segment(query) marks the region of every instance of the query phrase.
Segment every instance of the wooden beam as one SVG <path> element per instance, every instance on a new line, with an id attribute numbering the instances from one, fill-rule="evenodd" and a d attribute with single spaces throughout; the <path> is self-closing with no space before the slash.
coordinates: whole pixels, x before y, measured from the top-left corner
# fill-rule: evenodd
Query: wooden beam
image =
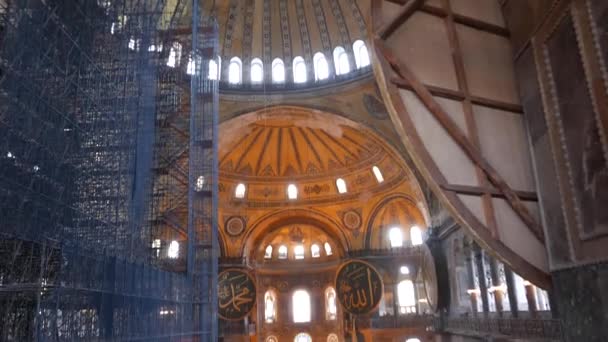
<path id="1" fill-rule="evenodd" d="M 440 184 L 441 188 L 448 191 L 452 191 L 458 194 L 471 195 L 480 196 L 488 192 L 492 197 L 497 198 L 507 198 L 504 194 L 494 188 L 474 186 L 465 185 L 449 184 Z M 522 191 L 515 191 L 516 195 L 522 200 L 529 201 L 538 201 L 538 197 L 536 192 Z"/>
<path id="2" fill-rule="evenodd" d="M 454 22 L 489 33 L 506 37 L 510 37 L 510 31 L 506 28 L 480 20 L 476 18 L 454 13 Z M 442 8 L 426 4 L 420 7 L 421 12 L 440 17 L 445 17 L 449 14 Z M 385 0 L 390 2 L 402 5 L 406 5 L 414 0 Z"/>
<path id="3" fill-rule="evenodd" d="M 377 37 L 373 40 L 377 48 L 393 69 L 400 77 L 405 79 L 412 87 L 417 96 L 429 111 L 475 165 L 481 169 L 488 177 L 490 181 L 499 191 L 503 193 L 507 201 L 515 212 L 530 229 L 533 234 L 540 242 L 544 244 L 544 238 L 542 228 L 519 198 L 515 192 L 506 182 L 494 168 L 482 155 L 481 151 L 474 145 L 469 140 L 466 135 L 441 107 L 430 92 L 413 73 L 406 63 L 399 59 L 385 43 L 381 38 Z"/>
<path id="4" fill-rule="evenodd" d="M 404 4 L 395 18 L 392 19 L 391 22 L 387 23 L 377 30 L 377 34 L 383 39 L 387 38 L 399 27 L 406 21 L 423 5 L 425 0 L 413 0 Z"/>
<path id="5" fill-rule="evenodd" d="M 509 103 L 476 96 L 471 96 L 470 98 L 472 103 L 474 104 L 514 113 L 519 114 L 523 114 L 523 107 L 518 104 Z M 467 96 L 461 91 L 424 84 L 434 97 L 435 96 L 459 101 L 463 101 Z M 391 82 L 401 89 L 414 90 L 412 86 L 405 79 L 398 77 L 391 78 Z"/>

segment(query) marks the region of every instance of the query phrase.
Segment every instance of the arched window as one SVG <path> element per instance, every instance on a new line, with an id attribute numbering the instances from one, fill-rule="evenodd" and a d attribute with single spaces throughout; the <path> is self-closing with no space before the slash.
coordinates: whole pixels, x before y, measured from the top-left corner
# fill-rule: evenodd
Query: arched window
<path id="1" fill-rule="evenodd" d="M 390 246 L 393 247 L 402 247 L 403 245 L 403 235 L 400 227 L 393 227 L 389 230 L 389 234 Z"/>
<path id="2" fill-rule="evenodd" d="M 294 248 L 294 256 L 296 260 L 299 260 L 304 259 L 304 246 L 302 245 L 296 245 Z"/>
<path id="3" fill-rule="evenodd" d="M 285 245 L 281 245 L 278 250 L 278 258 L 281 259 L 287 259 L 287 253 L 288 251 L 286 246 Z"/>
<path id="4" fill-rule="evenodd" d="M 373 166 L 372 171 L 374 175 L 377 180 L 378 183 L 382 183 L 384 180 L 383 176 L 380 169 L 376 166 Z"/>
<path id="5" fill-rule="evenodd" d="M 272 79 L 273 83 L 284 83 L 285 79 L 285 69 L 283 61 L 279 58 L 275 58 L 272 63 Z"/>
<path id="6" fill-rule="evenodd" d="M 245 196 L 246 191 L 246 187 L 243 183 L 239 183 L 236 188 L 235 191 L 235 197 L 239 199 L 243 199 Z"/>
<path id="7" fill-rule="evenodd" d="M 198 177 L 196 181 L 195 190 L 198 192 L 202 191 L 204 187 L 205 183 L 205 177 L 201 175 L 201 176 Z"/>
<path id="8" fill-rule="evenodd" d="M 329 334 L 327 338 L 327 342 L 339 342 L 339 339 L 337 335 L 333 333 Z"/>
<path id="9" fill-rule="evenodd" d="M 297 199 L 298 195 L 298 190 L 295 184 L 289 184 L 287 190 L 287 194 L 289 199 Z"/>
<path id="10" fill-rule="evenodd" d="M 230 61 L 228 69 L 228 82 L 231 84 L 240 84 L 242 79 L 242 65 L 241 60 L 237 57 L 233 57 Z"/>
<path id="11" fill-rule="evenodd" d="M 331 245 L 327 242 L 325 242 L 324 245 L 325 252 L 327 256 L 331 256 L 333 254 Z"/>
<path id="12" fill-rule="evenodd" d="M 422 234 L 422 233 L 421 229 L 417 226 L 412 226 L 410 229 L 410 239 L 413 246 L 420 245 L 423 243 Z"/>
<path id="13" fill-rule="evenodd" d="M 268 245 L 265 250 L 264 259 L 271 259 L 272 257 L 273 248 L 272 245 Z"/>
<path id="14" fill-rule="evenodd" d="M 336 294 L 336 293 L 333 287 L 328 287 L 325 292 L 325 300 L 326 316 L 326 320 L 335 320 L 337 317 Z"/>
<path id="15" fill-rule="evenodd" d="M 303 323 L 310 322 L 311 318 L 311 306 L 310 297 L 309 293 L 305 290 L 298 290 L 293 293 L 292 300 L 293 323 Z"/>
<path id="16" fill-rule="evenodd" d="M 403 314 L 416 313 L 416 298 L 415 294 L 414 285 L 411 280 L 404 280 L 399 283 L 397 287 L 398 299 L 399 312 Z"/>
<path id="17" fill-rule="evenodd" d="M 221 75 L 220 71 L 221 69 L 221 57 L 218 56 L 218 60 L 217 62 L 213 59 L 209 60 L 209 64 L 208 77 L 211 80 L 219 80 Z"/>
<path id="18" fill-rule="evenodd" d="M 314 244 L 312 245 L 311 246 L 311 254 L 312 258 L 316 258 L 320 257 L 320 249 L 319 245 L 315 244 Z"/>
<path id="19" fill-rule="evenodd" d="M 181 55 L 182 49 L 181 44 L 177 42 L 174 42 L 170 50 L 169 56 L 167 62 L 167 66 L 168 66 L 173 68 L 179 65 L 181 59 Z"/>
<path id="20" fill-rule="evenodd" d="M 307 74 L 306 65 L 304 59 L 300 56 L 298 56 L 293 59 L 293 69 L 294 83 L 305 83 L 307 80 Z"/>
<path id="21" fill-rule="evenodd" d="M 355 61 L 357 65 L 357 68 L 367 67 L 370 63 L 370 59 L 369 55 L 368 50 L 365 44 L 362 40 L 358 40 L 353 43 L 353 50 L 355 57 Z"/>
<path id="22" fill-rule="evenodd" d="M 276 297 L 274 294 L 274 292 L 269 290 L 265 293 L 264 298 L 264 312 L 265 322 L 268 323 L 272 323 L 276 321 L 276 314 L 277 310 Z"/>
<path id="23" fill-rule="evenodd" d="M 169 258 L 174 259 L 178 258 L 179 254 L 179 244 L 178 242 L 174 240 L 173 242 L 172 240 L 168 248 L 167 255 Z"/>
<path id="24" fill-rule="evenodd" d="M 258 58 L 254 58 L 251 62 L 251 75 L 250 75 L 252 84 L 253 83 L 262 83 L 263 81 L 263 62 Z"/>
<path id="25" fill-rule="evenodd" d="M 186 71 L 188 75 L 194 75 L 196 71 L 196 64 L 193 58 L 192 59 L 192 55 L 190 55 L 188 59 L 187 70 L 188 71 Z"/>
<path id="26" fill-rule="evenodd" d="M 268 336 L 265 341 L 266 342 L 278 342 L 278 338 L 275 336 Z"/>
<path id="27" fill-rule="evenodd" d="M 312 342 L 312 339 L 310 335 L 306 333 L 300 333 L 294 338 L 294 342 Z"/>
<path id="28" fill-rule="evenodd" d="M 400 269 L 400 273 L 404 275 L 406 275 L 410 274 L 410 272 L 409 267 L 405 266 L 401 266 Z"/>
<path id="29" fill-rule="evenodd" d="M 347 54 L 343 47 L 339 46 L 334 49 L 333 55 L 336 73 L 336 75 L 341 75 L 346 74 L 350 71 L 350 67 Z"/>
<path id="30" fill-rule="evenodd" d="M 339 193 L 342 194 L 347 192 L 347 189 L 345 181 L 341 178 L 338 178 L 336 181 L 336 185 Z"/>
<path id="31" fill-rule="evenodd" d="M 409 338 L 405 341 L 408 342 L 421 342 L 421 340 L 417 338 Z"/>
<path id="32" fill-rule="evenodd" d="M 317 81 L 327 79 L 329 75 L 329 67 L 326 59 L 324 54 L 320 52 L 318 52 L 314 55 L 313 59 L 315 79 Z"/>

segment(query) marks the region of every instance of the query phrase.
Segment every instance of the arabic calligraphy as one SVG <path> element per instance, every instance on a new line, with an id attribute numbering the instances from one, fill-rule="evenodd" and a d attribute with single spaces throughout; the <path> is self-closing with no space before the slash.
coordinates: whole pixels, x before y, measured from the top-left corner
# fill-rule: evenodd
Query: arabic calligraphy
<path id="1" fill-rule="evenodd" d="M 229 269 L 221 273 L 218 277 L 218 312 L 221 317 L 228 320 L 239 320 L 245 317 L 252 309 L 255 303 L 255 283 L 248 273 L 237 269 Z"/>
<path id="2" fill-rule="evenodd" d="M 380 301 L 382 294 L 382 281 L 380 276 L 376 270 L 369 264 L 365 262 L 356 260 L 352 260 L 345 263 L 339 270 L 336 279 L 336 286 L 338 294 L 338 298 L 343 308 L 348 312 L 354 314 L 365 314 L 374 310 Z"/>

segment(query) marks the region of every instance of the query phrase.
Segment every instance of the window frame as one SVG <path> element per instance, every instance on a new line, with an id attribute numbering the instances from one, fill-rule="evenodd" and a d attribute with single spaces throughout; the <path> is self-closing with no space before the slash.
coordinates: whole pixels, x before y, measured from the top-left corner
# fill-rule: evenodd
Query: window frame
<path id="1" fill-rule="evenodd" d="M 302 56 L 296 56 L 293 60 L 292 64 L 293 66 L 293 82 L 296 84 L 303 84 L 308 82 L 308 76 L 307 74 L 308 72 L 305 60 Z M 304 69 L 299 69 L 299 65 L 300 66 Z M 303 71 L 300 75 L 299 71 Z"/>
<path id="2" fill-rule="evenodd" d="M 238 85 L 242 84 L 242 72 L 243 74 L 242 62 L 240 58 L 235 56 L 230 61 L 228 67 L 228 83 L 232 85 Z M 233 69 L 233 67 L 239 68 L 237 69 Z M 233 78 L 238 77 L 238 80 Z"/>
<path id="3" fill-rule="evenodd" d="M 260 84 L 264 83 L 264 68 L 262 60 L 259 58 L 253 58 L 250 64 L 250 80 L 252 84 Z M 260 76 L 259 80 L 254 80 L 254 68 L 259 68 Z"/>

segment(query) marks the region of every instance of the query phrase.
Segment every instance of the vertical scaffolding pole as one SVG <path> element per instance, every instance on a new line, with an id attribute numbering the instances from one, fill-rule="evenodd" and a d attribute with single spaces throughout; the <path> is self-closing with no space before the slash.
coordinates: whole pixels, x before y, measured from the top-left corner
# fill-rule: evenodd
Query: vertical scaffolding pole
<path id="1" fill-rule="evenodd" d="M 202 341 L 218 341 L 217 300 L 218 246 L 217 212 L 218 202 L 218 122 L 218 81 L 209 79 L 210 61 L 215 59 L 218 53 L 217 27 L 214 23 L 201 29 L 202 20 L 198 0 L 192 0 L 192 52 L 191 59 L 196 67 L 191 79 L 191 95 L 189 178 L 188 262 L 188 277 L 194 282 L 195 296 L 198 306 L 195 305 L 194 316 L 200 326 Z"/>

